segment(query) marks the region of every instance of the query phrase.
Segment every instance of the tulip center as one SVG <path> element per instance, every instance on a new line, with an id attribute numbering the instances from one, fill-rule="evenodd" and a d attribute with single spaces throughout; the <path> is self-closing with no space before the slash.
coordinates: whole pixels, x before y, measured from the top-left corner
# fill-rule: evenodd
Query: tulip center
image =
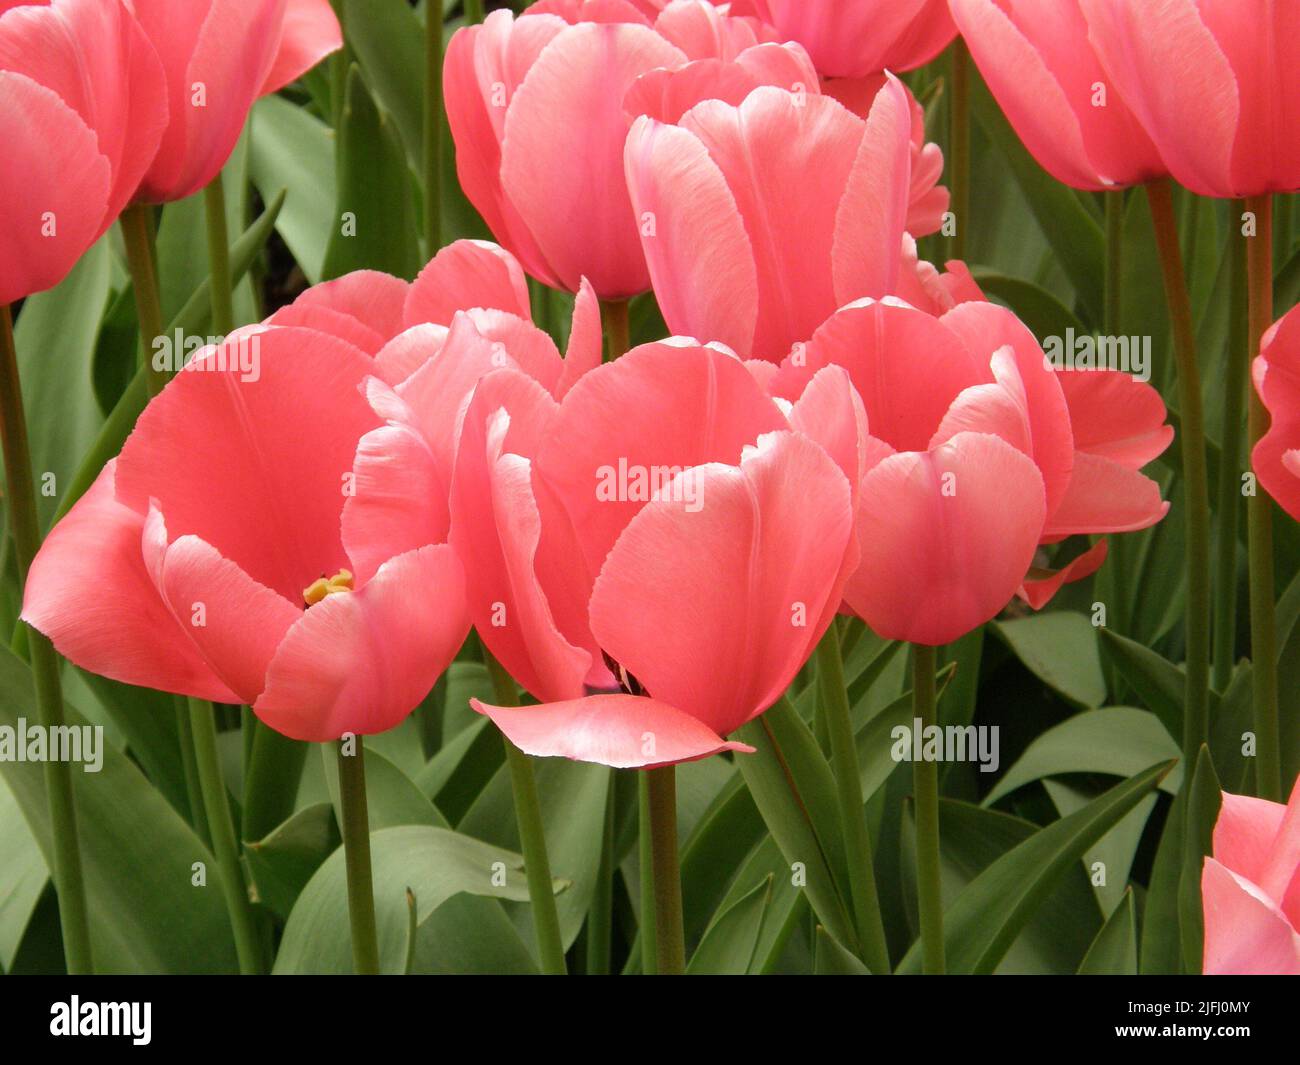
<path id="1" fill-rule="evenodd" d="M 648 694 L 637 678 L 611 656 L 602 649 L 602 655 L 606 665 L 617 680 L 622 691 L 627 694 L 637 696 L 644 696 Z"/>
<path id="2" fill-rule="evenodd" d="M 349 592 L 353 591 L 353 575 L 348 569 L 340 569 L 336 574 L 330 577 L 323 575 L 303 590 L 303 597 L 308 607 L 315 605 L 331 595 Z"/>

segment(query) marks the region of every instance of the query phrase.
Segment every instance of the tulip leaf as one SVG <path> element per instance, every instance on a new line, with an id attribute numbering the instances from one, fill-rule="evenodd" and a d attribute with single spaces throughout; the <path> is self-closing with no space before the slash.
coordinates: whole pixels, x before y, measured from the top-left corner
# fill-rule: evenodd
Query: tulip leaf
<path id="1" fill-rule="evenodd" d="M 1208 748 L 1203 744 L 1199 751 L 1187 801 L 1183 851 L 1183 865 L 1179 888 L 1178 908 L 1184 970 L 1189 973 L 1201 973 L 1203 960 L 1202 953 L 1204 934 L 1201 883 L 1204 858 L 1212 854 L 1213 830 L 1221 809 L 1222 791 Z"/>
<path id="2" fill-rule="evenodd" d="M 476 715 L 477 720 L 451 738 L 416 777 L 416 783 L 453 824 L 457 823 L 504 763 L 505 753 L 500 734 L 487 717 Z"/>
<path id="3" fill-rule="evenodd" d="M 406 898 L 408 888 L 417 900 L 417 938 L 441 904 L 461 893 L 518 901 L 528 899 L 522 856 L 452 831 L 425 825 L 408 825 L 382 829 L 371 834 L 371 853 L 381 971 L 392 975 L 405 972 L 408 957 L 410 921 Z M 352 973 L 350 936 L 338 932 L 350 926 L 343 849 L 339 848 L 322 864 L 302 890 L 289 917 L 274 966 L 275 973 Z"/>
<path id="4" fill-rule="evenodd" d="M 1017 789 L 1035 780 L 1070 773 L 1102 773 L 1128 777 L 1157 761 L 1179 758 L 1179 748 L 1156 717 L 1147 711 L 1126 707 L 1115 707 L 1078 713 L 1039 734 L 984 798 L 983 805 L 990 806 Z M 1181 767 L 1176 767 L 1161 783 L 1160 788 L 1173 795 L 1181 784 Z"/>
<path id="5" fill-rule="evenodd" d="M 4 779 L 0 776 L 0 869 L 4 869 L 4 884 L 0 896 L 0 971 L 10 971 L 29 924 L 49 880 L 45 859 L 23 815 L 19 804 Z"/>
<path id="6" fill-rule="evenodd" d="M 681 869 L 685 931 L 688 943 L 701 935 L 710 917 L 724 898 L 741 865 L 765 836 L 763 821 L 754 802 L 739 773 L 734 773 L 697 821 L 681 849 Z"/>
<path id="7" fill-rule="evenodd" d="M 753 960 L 766 913 L 772 897 L 773 877 L 769 875 L 720 913 L 706 930 L 687 967 L 687 974 L 724 975 L 743 975 L 747 973 Z"/>
<path id="8" fill-rule="evenodd" d="M 1183 702 L 1186 682 L 1184 671 L 1149 648 L 1111 630 L 1103 628 L 1101 638 L 1107 656 L 1150 711 L 1159 719 L 1171 737 L 1180 737 L 1182 733 Z M 1211 698 L 1212 704 L 1217 698 L 1212 691 Z"/>
<path id="9" fill-rule="evenodd" d="M 1106 689 L 1097 641 L 1097 630 L 1083 614 L 1066 611 L 1052 611 L 1018 619 L 994 622 L 993 627 L 1027 668 L 1054 690 L 1076 705 L 1087 708 L 1100 706 L 1105 701 Z"/>
<path id="10" fill-rule="evenodd" d="M 343 0 L 349 45 L 355 52 L 377 103 L 389 113 L 400 136 L 410 168 L 418 173 L 423 164 L 423 105 L 425 82 L 424 27 L 413 8 L 405 4 L 395 4 L 388 0 Z"/>
<path id="11" fill-rule="evenodd" d="M 831 936 L 824 927 L 819 925 L 815 931 L 815 950 L 814 975 L 870 975 L 869 971 L 861 961 Z"/>
<path id="12" fill-rule="evenodd" d="M 1139 969 L 1142 974 L 1177 974 L 1181 972 L 1182 957 L 1178 913 L 1178 895 L 1182 871 L 1183 834 L 1185 793 L 1180 790 L 1167 814 L 1149 879 L 1143 908 L 1139 953 Z"/>
<path id="13" fill-rule="evenodd" d="M 1124 890 L 1123 898 L 1094 940 L 1077 971 L 1079 975 L 1137 975 L 1137 934 L 1134 902 L 1132 888 Z"/>
<path id="14" fill-rule="evenodd" d="M 1104 793 L 1082 810 L 1044 827 L 984 869 L 957 897 L 944 914 L 945 944 L 950 973 L 992 973 L 1021 930 L 1065 870 L 1078 861 L 1084 851 L 1132 809 L 1172 768 L 1172 761 L 1153 766 Z M 920 942 L 916 942 L 899 965 L 898 972 L 918 972 L 921 966 Z"/>
<path id="15" fill-rule="evenodd" d="M 256 901 L 270 909 L 282 921 L 286 921 L 301 891 L 320 866 L 342 843 L 332 806 L 325 803 L 316 803 L 302 809 L 261 840 L 244 843 L 244 851 L 251 879 L 250 888 Z"/>
<path id="16" fill-rule="evenodd" d="M 1088 331 L 1070 308 L 1048 290 L 1030 281 L 1008 275 L 987 267 L 976 266 L 971 268 L 972 276 L 985 293 L 1010 307 L 1042 344 L 1047 337 L 1060 337 L 1063 343 L 1069 329 L 1076 336 L 1088 335 Z"/>
<path id="17" fill-rule="evenodd" d="M 99 772 L 84 772 L 81 764 L 72 765 L 82 860 L 85 874 L 95 970 L 105 973 L 148 972 L 156 973 L 231 972 L 237 967 L 233 940 L 222 898 L 219 869 L 207 848 L 129 759 L 105 743 Z M 0 769 L 47 861 L 51 861 L 52 838 L 41 763 L 3 760 Z M 32 676 L 26 665 L 7 650 L 0 648 L 0 725 L 16 729 L 21 718 L 33 724 L 39 720 L 34 705 Z M 67 725 L 85 726 L 85 718 L 65 705 Z M 202 886 L 192 882 L 200 870 L 206 878 Z"/>

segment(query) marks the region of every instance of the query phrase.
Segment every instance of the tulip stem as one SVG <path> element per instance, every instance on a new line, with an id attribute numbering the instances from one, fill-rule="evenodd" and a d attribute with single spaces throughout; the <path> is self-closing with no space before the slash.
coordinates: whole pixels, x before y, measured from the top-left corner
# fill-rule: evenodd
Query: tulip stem
<path id="1" fill-rule="evenodd" d="M 913 753 L 913 783 L 916 823 L 916 857 L 919 913 L 924 973 L 928 975 L 944 974 L 946 968 L 940 871 L 939 783 L 937 762 L 925 759 L 921 750 Z M 918 720 L 920 733 L 923 737 L 927 729 L 936 723 L 936 680 L 937 656 L 935 647 L 915 643 L 912 647 L 914 717 Z"/>
<path id="2" fill-rule="evenodd" d="M 362 737 L 350 735 L 338 741 L 338 771 L 341 803 L 343 840 L 354 968 L 357 975 L 377 975 L 380 971 L 370 847 L 370 836 L 364 764 L 364 746 Z M 356 748 L 352 753 L 348 752 L 349 743 Z"/>
<path id="3" fill-rule="evenodd" d="M 613 362 L 627 352 L 630 346 L 629 331 L 629 312 L 628 301 L 600 301 L 606 342 L 606 361 Z"/>
<path id="4" fill-rule="evenodd" d="M 609 974 L 612 925 L 616 791 L 615 769 L 607 772 L 607 790 L 601 851 L 594 892 L 587 919 L 587 975 L 605 975 Z"/>
<path id="5" fill-rule="evenodd" d="M 1210 649 L 1210 595 L 1209 498 L 1201 384 L 1196 355 L 1193 320 L 1168 178 L 1146 185 L 1162 269 L 1163 282 L 1170 315 L 1178 377 L 1182 437 L 1181 446 L 1184 485 L 1187 564 L 1186 668 L 1182 754 L 1188 782 L 1200 747 L 1208 739 L 1208 697 Z"/>
<path id="6" fill-rule="evenodd" d="M 210 294 L 212 314 L 212 326 L 215 333 L 225 338 L 234 328 L 234 316 L 228 241 L 229 236 L 222 174 L 219 170 L 204 191 L 204 199 L 210 272 Z"/>
<path id="7" fill-rule="evenodd" d="M 463 8 L 464 6 L 465 21 L 467 25 L 471 24 L 482 23 L 485 17 L 483 0 L 464 0 Z"/>
<path id="8" fill-rule="evenodd" d="M 861 957 L 873 974 L 882 975 L 890 971 L 889 956 L 874 871 L 873 855 L 862 795 L 859 764 L 837 628 L 833 623 L 820 640 L 815 651 L 821 700 L 828 729 L 840 816 L 849 862 L 849 883 Z"/>
<path id="9" fill-rule="evenodd" d="M 137 202 L 126 209 L 119 219 L 125 245 L 138 319 L 143 368 L 150 397 L 156 396 L 167 384 L 170 376 L 167 369 L 154 366 L 153 350 L 155 341 L 165 333 L 149 213 L 151 206 Z"/>
<path id="10" fill-rule="evenodd" d="M 965 259 L 966 249 L 965 234 L 969 216 L 970 193 L 970 59 L 968 48 L 962 36 L 957 36 L 953 43 L 951 56 L 950 139 L 952 173 L 951 207 L 956 223 L 950 243 L 950 258 Z"/>
<path id="11" fill-rule="evenodd" d="M 1110 337 L 1118 336 L 1121 330 L 1122 274 L 1124 255 L 1125 194 L 1123 189 L 1104 193 L 1105 217 L 1106 266 L 1102 331 Z M 1125 570 L 1126 538 L 1111 537 L 1108 552 L 1108 563 L 1096 576 L 1097 597 L 1106 605 L 1110 619 L 1108 624 L 1121 633 L 1128 632 L 1128 598 L 1126 594 Z M 1118 695 L 1119 675 L 1111 663 L 1107 661 L 1105 671 L 1111 695 Z"/>
<path id="12" fill-rule="evenodd" d="M 640 873 L 640 925 L 641 967 L 643 975 L 658 975 L 659 971 L 657 946 L 656 903 L 648 773 L 638 772 L 639 859 Z"/>
<path id="13" fill-rule="evenodd" d="M 11 312 L 8 304 L 0 304 L 0 442 L 3 446 L 8 515 L 21 587 L 25 587 L 28 571 L 40 545 L 40 527 Z M 51 758 L 44 762 L 43 772 L 53 841 L 52 877 L 56 890 L 63 940 L 67 973 L 80 976 L 93 971 L 87 902 L 79 843 L 71 763 Z M 49 640 L 39 631 L 28 628 L 28 643 L 39 722 L 49 736 L 65 727 L 58 658 Z"/>
<path id="14" fill-rule="evenodd" d="M 1229 240 L 1232 274 L 1230 298 L 1230 332 L 1221 435 L 1221 458 L 1217 488 L 1218 532 L 1214 576 L 1213 687 L 1223 693 L 1230 680 L 1236 652 L 1238 587 L 1237 576 L 1237 547 L 1241 493 L 1242 444 L 1249 379 L 1250 355 L 1248 349 L 1246 241 L 1238 229 L 1245 206 L 1244 200 L 1234 200 L 1230 213 Z"/>
<path id="15" fill-rule="evenodd" d="M 424 217 L 427 252 L 429 259 L 434 256 L 441 246 L 442 241 L 441 232 L 443 91 L 444 31 L 441 4 L 426 4 L 426 74 L 423 121 Z"/>
<path id="16" fill-rule="evenodd" d="M 215 857 L 221 878 L 223 893 L 234 936 L 241 974 L 254 975 L 262 971 L 261 952 L 248 893 L 239 860 L 232 816 L 219 764 L 214 706 L 208 701 L 190 698 L 188 702 L 190 729 L 193 739 L 196 766 Z"/>
<path id="17" fill-rule="evenodd" d="M 549 975 L 566 975 L 567 971 L 536 780 L 531 759 L 502 734 L 511 778 L 515 809 L 533 917 L 536 939 L 543 972 Z M 519 702 L 514 681 L 485 646 L 483 651 L 498 705 L 517 706 Z"/>
<path id="18" fill-rule="evenodd" d="M 208 825 L 202 789 L 200 785 L 190 718 L 190 711 L 187 697 L 173 694 L 173 700 L 182 768 L 191 815 L 190 824 L 205 845 L 212 847 L 211 834 Z"/>
<path id="19" fill-rule="evenodd" d="M 655 926 L 658 973 L 664 975 L 679 975 L 685 971 L 685 951 L 677 824 L 675 766 L 668 765 L 643 771 L 646 781 L 648 797 L 651 850 L 655 895 Z"/>
<path id="20" fill-rule="evenodd" d="M 1278 706 L 1277 656 L 1272 517 L 1272 499 L 1258 485 L 1247 501 L 1252 672 L 1256 750 L 1256 790 L 1259 797 L 1277 802 L 1282 800 Z M 1251 359 L 1258 355 L 1262 338 L 1273 318 L 1272 233 L 1272 196 L 1267 194 L 1248 198 L 1245 209 L 1254 214 L 1256 233 L 1248 239 L 1248 354 Z M 1252 450 L 1268 429 L 1269 415 L 1255 389 L 1249 391 L 1248 433 Z"/>

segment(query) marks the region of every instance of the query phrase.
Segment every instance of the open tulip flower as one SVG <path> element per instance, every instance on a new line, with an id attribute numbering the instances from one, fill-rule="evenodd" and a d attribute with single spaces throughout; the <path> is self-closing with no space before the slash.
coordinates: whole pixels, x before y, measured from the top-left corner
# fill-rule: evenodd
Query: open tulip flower
<path id="1" fill-rule="evenodd" d="M 880 90 L 865 122 L 830 97 L 762 86 L 737 105 L 708 99 L 687 111 L 676 125 L 638 118 L 626 142 L 627 182 L 638 217 L 654 220 L 641 234 L 660 309 L 671 332 L 719 340 L 739 352 L 777 361 L 839 307 L 855 299 L 892 294 L 898 284 L 910 194 L 912 117 L 907 95 L 892 77 Z"/>
<path id="2" fill-rule="evenodd" d="M 113 222 L 132 197 L 157 150 L 167 121 L 166 92 L 160 60 L 138 23 L 118 0 L 54 0 L 53 4 L 14 6 L 0 15 L 0 142 L 6 146 L 4 167 L 0 167 L 0 306 L 53 286 Z"/>
<path id="3" fill-rule="evenodd" d="M 329 0 L 129 0 L 165 69 L 168 120 L 161 145 L 140 186 L 138 198 L 148 203 L 180 200 L 206 186 L 220 171 L 233 151 L 254 101 L 292 81 L 343 45 L 339 26 Z"/>
<path id="4" fill-rule="evenodd" d="M 524 752 L 642 768 L 696 759 L 739 746 L 722 739 L 779 698 L 833 617 L 857 551 L 852 538 L 852 491 L 841 464 L 858 463 L 851 429 L 848 449 L 813 437 L 853 423 L 854 399 L 845 374 L 829 369 L 786 415 L 730 351 L 677 341 L 643 346 L 583 377 L 559 404 L 517 372 L 503 371 L 483 379 L 465 416 L 453 492 L 452 541 L 466 558 L 473 618 L 485 644 L 543 705 L 514 708 L 476 704 Z M 622 692 L 583 696 L 584 686 L 609 689 Z"/>
<path id="5" fill-rule="evenodd" d="M 1213 832 L 1213 856 L 1205 859 L 1202 875 L 1205 938 L 1203 972 L 1209 974 L 1300 975 L 1300 780 L 1296 781 L 1287 805 L 1253 797 L 1223 793 L 1220 813 Z"/>
<path id="6" fill-rule="evenodd" d="M 1294 60 L 1295 43 L 1300 34 L 1300 7 L 1292 3 L 1225 3 L 1202 0 L 1167 0 L 1156 5 L 1139 0 L 1081 0 L 1091 43 L 1108 75 L 1155 144 L 1170 174 L 1188 189 L 1206 196 L 1237 197 L 1300 189 L 1300 141 L 1294 134 L 1300 118 L 1300 70 Z"/>
<path id="7" fill-rule="evenodd" d="M 418 704 L 459 648 L 468 630 L 461 565 L 448 544 L 428 541 L 380 562 L 349 521 L 359 441 L 379 423 L 359 387 L 374 367 L 367 355 L 345 342 L 309 329 L 285 327 L 241 335 L 199 354 L 146 410 L 120 455 L 50 534 L 32 566 L 22 616 L 77 665 L 116 680 L 220 702 L 249 704 L 269 726 L 292 738 L 317 741 L 390 729 Z M 233 347 L 255 343 L 254 373 Z"/>
<path id="8" fill-rule="evenodd" d="M 1155 483 L 1137 471 L 1168 447 L 1173 431 L 1164 424 L 1164 406 L 1155 390 L 1115 371 L 1054 371 L 1031 332 L 1009 311 L 989 303 L 967 301 L 937 318 L 895 299 L 858 301 L 838 311 L 767 380 L 773 393 L 792 401 L 823 366 L 845 367 L 865 405 L 866 456 L 856 517 L 861 562 L 845 588 L 845 604 L 883 637 L 933 645 L 948 643 L 995 616 L 1019 590 L 1037 608 L 1065 581 L 1092 573 L 1104 556 L 1097 550 L 1056 575 L 1025 581 L 1038 546 L 1074 534 L 1137 530 L 1153 524 L 1168 511 Z"/>
<path id="9" fill-rule="evenodd" d="M 1253 373 L 1255 387 L 1272 420 L 1269 430 L 1256 445 L 1252 455 L 1252 465 L 1263 487 L 1295 520 L 1300 520 L 1300 313 L 1294 308 L 1265 334 L 1259 355 L 1254 362 Z"/>
<path id="10" fill-rule="evenodd" d="M 910 70 L 935 58 L 956 35 L 946 0 L 734 0 L 732 9 L 736 15 L 753 15 L 772 26 L 783 39 L 796 41 L 806 47 L 822 76 L 856 78 L 886 70 Z"/>
<path id="11" fill-rule="evenodd" d="M 1088 40 L 1088 27 L 1078 0 L 1059 0 L 1048 5 L 1032 0 L 951 0 L 951 12 L 983 77 L 1026 147 L 1046 170 L 1059 180 L 1076 188 L 1096 189 L 1137 184 L 1165 176 L 1168 171 L 1155 145 L 1127 106 L 1118 86 L 1112 86 Z"/>

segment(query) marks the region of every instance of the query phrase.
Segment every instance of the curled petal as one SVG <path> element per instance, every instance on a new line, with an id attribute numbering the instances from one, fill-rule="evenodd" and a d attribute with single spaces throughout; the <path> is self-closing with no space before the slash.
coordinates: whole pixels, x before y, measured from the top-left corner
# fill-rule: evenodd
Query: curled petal
<path id="1" fill-rule="evenodd" d="M 1108 541 L 1103 539 L 1060 569 L 1046 577 L 1025 580 L 1016 594 L 1034 610 L 1041 610 L 1065 584 L 1084 579 L 1097 571 L 1104 562 L 1108 552 Z"/>

